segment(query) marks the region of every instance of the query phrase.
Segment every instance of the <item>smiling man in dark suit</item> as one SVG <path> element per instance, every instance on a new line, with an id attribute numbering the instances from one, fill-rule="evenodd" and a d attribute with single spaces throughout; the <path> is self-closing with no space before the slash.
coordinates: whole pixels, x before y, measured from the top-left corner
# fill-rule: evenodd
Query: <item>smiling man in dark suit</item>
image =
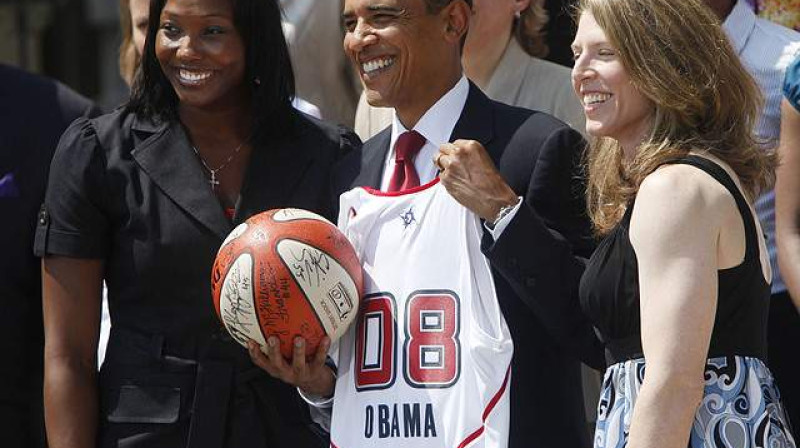
<path id="1" fill-rule="evenodd" d="M 588 256 L 594 246 L 583 197 L 580 162 L 585 143 L 579 133 L 547 114 L 516 108 L 492 101 L 464 77 L 461 64 L 461 50 L 471 14 L 471 0 L 345 0 L 343 17 L 346 30 L 344 48 L 359 72 L 370 105 L 395 108 L 393 124 L 344 159 L 334 174 L 334 192 L 338 194 L 360 185 L 390 192 L 416 192 L 413 187 L 433 181 L 438 176 L 450 195 L 484 221 L 482 249 L 491 264 L 498 301 L 513 340 L 514 352 L 511 369 L 510 426 L 492 434 L 489 446 L 537 448 L 578 448 L 590 446 L 582 400 L 579 358 L 596 368 L 604 367 L 602 350 L 587 319 L 582 315 L 577 302 L 578 283 L 583 270 L 582 257 Z M 257 363 L 284 380 L 299 386 L 309 402 L 323 408 L 346 392 L 334 388 L 335 379 L 319 354 L 306 366 L 300 341 L 293 362 L 287 364 L 276 352 L 256 353 Z M 388 417 L 390 407 L 381 401 L 382 389 L 395 386 L 393 381 L 371 396 L 374 406 L 388 411 L 373 418 L 384 422 L 385 434 L 376 446 L 399 446 L 423 441 L 407 439 L 410 428 L 395 431 L 399 409 L 395 404 L 395 419 Z M 335 406 L 333 420 L 344 419 L 352 431 L 360 431 L 357 410 L 338 414 Z M 352 360 L 352 345 L 342 345 L 332 359 Z M 457 422 L 469 408 L 437 416 Z M 353 374 L 348 362 L 339 366 L 339 381 Z M 366 413 L 365 437 L 371 437 L 370 412 Z M 486 424 L 472 435 L 493 431 Z M 452 229 L 437 221 L 443 235 Z M 475 340 L 466 338 L 458 344 L 476 344 Z M 439 446 L 428 439 L 423 446 Z M 408 425 L 408 414 L 399 415 Z"/>
<path id="2" fill-rule="evenodd" d="M 585 427 L 578 356 L 598 369 L 603 365 L 602 352 L 577 304 L 577 289 L 583 266 L 579 256 L 589 256 L 593 246 L 589 222 L 586 216 L 579 165 L 585 142 L 567 125 L 546 114 L 507 106 L 491 100 L 464 77 L 461 64 L 461 45 L 468 26 L 471 4 L 469 0 L 346 0 L 344 9 L 345 49 L 360 74 L 370 105 L 395 108 L 394 123 L 345 160 L 336 176 L 334 190 L 341 192 L 357 186 L 370 186 L 384 191 L 394 189 L 395 145 L 405 131 L 417 131 L 425 140 L 416 156 L 407 156 L 402 163 L 412 161 L 419 183 L 429 182 L 438 174 L 443 185 L 454 198 L 485 221 L 483 250 L 492 265 L 499 301 L 514 340 L 515 350 L 512 366 L 510 447 L 580 447 L 589 445 Z"/>

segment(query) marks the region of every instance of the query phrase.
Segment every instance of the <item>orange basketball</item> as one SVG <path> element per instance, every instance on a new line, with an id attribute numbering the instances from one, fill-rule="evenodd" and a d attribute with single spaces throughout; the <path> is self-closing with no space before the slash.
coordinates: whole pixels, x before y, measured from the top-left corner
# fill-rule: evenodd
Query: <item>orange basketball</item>
<path id="1" fill-rule="evenodd" d="M 278 209 L 261 213 L 252 217 L 234 229 L 226 239 L 219 250 L 212 271 L 212 296 L 218 317 L 234 339 L 246 347 L 249 339 L 265 346 L 268 338 L 274 335 L 279 337 L 281 353 L 287 358 L 291 358 L 294 337 L 301 336 L 307 340 L 306 353 L 313 354 L 325 334 L 335 341 L 344 333 L 357 314 L 363 282 L 361 266 L 353 248 L 345 236 L 331 223 L 319 215 L 301 209 Z"/>

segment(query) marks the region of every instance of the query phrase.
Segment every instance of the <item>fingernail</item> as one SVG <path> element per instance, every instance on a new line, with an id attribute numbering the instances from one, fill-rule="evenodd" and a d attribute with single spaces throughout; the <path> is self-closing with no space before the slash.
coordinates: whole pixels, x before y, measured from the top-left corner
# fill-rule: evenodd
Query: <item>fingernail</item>
<path id="1" fill-rule="evenodd" d="M 268 343 L 270 347 L 274 347 L 276 346 L 278 342 L 276 337 L 271 337 L 268 339 Z"/>
<path id="2" fill-rule="evenodd" d="M 296 339 L 295 337 L 294 343 L 295 347 L 300 348 L 303 346 L 303 340 L 301 337 L 297 337 Z"/>

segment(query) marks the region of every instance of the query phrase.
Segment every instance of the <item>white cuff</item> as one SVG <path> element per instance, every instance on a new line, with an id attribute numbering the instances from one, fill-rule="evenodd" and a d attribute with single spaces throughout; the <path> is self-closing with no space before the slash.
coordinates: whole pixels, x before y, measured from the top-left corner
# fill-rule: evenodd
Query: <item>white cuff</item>
<path id="1" fill-rule="evenodd" d="M 518 211 L 522 203 L 523 198 L 519 195 L 517 203 L 512 210 L 498 221 L 492 228 L 485 221 L 484 226 L 489 233 L 495 241 L 499 238 L 505 229 L 511 221 Z"/>
<path id="2" fill-rule="evenodd" d="M 308 403 L 311 406 L 318 408 L 331 408 L 333 405 L 334 396 L 328 397 L 324 397 L 306 393 L 301 389 L 297 387 L 297 390 L 302 399 Z"/>

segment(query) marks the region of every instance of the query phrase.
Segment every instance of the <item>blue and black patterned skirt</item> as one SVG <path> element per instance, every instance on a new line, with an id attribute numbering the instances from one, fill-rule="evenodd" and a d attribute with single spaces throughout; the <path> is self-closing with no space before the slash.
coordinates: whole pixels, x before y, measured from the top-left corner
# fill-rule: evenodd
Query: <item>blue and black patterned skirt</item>
<path id="1" fill-rule="evenodd" d="M 797 448 L 776 386 L 771 373 L 760 359 L 747 357 L 732 356 L 709 359 L 706 366 L 704 396 L 697 410 L 691 430 L 689 448 Z M 594 442 L 594 448 L 626 448 L 633 409 L 645 372 L 645 364 L 642 358 L 612 365 L 606 370 L 598 410 L 598 416 Z"/>

